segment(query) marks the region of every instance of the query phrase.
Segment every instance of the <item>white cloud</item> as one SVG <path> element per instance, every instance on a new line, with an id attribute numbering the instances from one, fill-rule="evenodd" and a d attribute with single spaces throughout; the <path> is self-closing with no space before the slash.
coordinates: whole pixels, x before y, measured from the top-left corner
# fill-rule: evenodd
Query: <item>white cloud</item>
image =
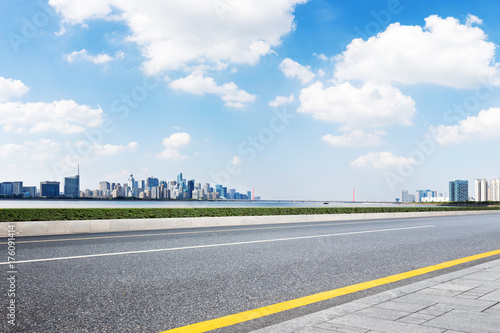
<path id="1" fill-rule="evenodd" d="M 278 107 L 287 104 L 293 103 L 295 100 L 295 98 L 293 94 L 292 93 L 289 97 L 283 96 L 277 96 L 274 100 L 269 102 L 269 106 L 274 107 Z"/>
<path id="2" fill-rule="evenodd" d="M 382 145 L 385 141 L 380 137 L 386 134 L 384 131 L 374 130 L 369 132 L 359 129 L 354 130 L 350 130 L 344 129 L 343 131 L 344 133 L 340 136 L 335 136 L 328 134 L 322 137 L 322 140 L 333 146 L 375 146 Z"/>
<path id="3" fill-rule="evenodd" d="M 469 13 L 466 19 L 466 26 L 470 27 L 473 25 L 471 24 L 476 24 L 481 25 L 483 22 L 483 20 L 476 16 Z"/>
<path id="4" fill-rule="evenodd" d="M 79 51 L 74 51 L 69 54 L 64 54 L 64 57 L 67 62 L 71 63 L 77 60 L 82 60 L 89 61 L 95 64 L 100 64 L 109 62 L 114 60 L 123 59 L 125 54 L 121 51 L 117 51 L 114 57 L 104 53 L 96 55 L 89 54 L 87 50 L 83 49 Z"/>
<path id="5" fill-rule="evenodd" d="M 63 14 L 63 21 L 72 24 L 83 23 L 84 20 L 101 19 L 105 18 L 112 14 L 112 6 L 114 1 L 110 0 L 89 0 L 83 1 L 61 0 L 49 0 L 49 4 L 59 12 Z"/>
<path id="6" fill-rule="evenodd" d="M 178 132 L 180 133 L 176 133 L 172 134 L 169 138 L 164 138 L 162 144 L 167 147 L 177 148 L 187 146 L 191 141 L 191 137 L 189 133 L 183 132 Z"/>
<path id="7" fill-rule="evenodd" d="M 316 75 L 311 71 L 311 66 L 304 66 L 296 62 L 289 58 L 285 58 L 281 63 L 279 67 L 282 72 L 288 77 L 295 78 L 299 79 L 305 84 L 311 81 Z"/>
<path id="8" fill-rule="evenodd" d="M 405 26 L 398 23 L 391 24 L 386 30 L 367 40 L 355 39 L 347 47 L 346 51 L 337 57 L 334 76 L 338 81 L 351 80 L 376 81 L 385 83 L 398 82 L 405 84 L 432 83 L 457 88 L 474 88 L 484 80 L 491 80 L 496 84 L 500 83 L 499 76 L 499 66 L 495 61 L 495 46 L 493 42 L 488 42 L 486 34 L 480 28 L 463 25 L 456 19 L 451 17 L 444 19 L 434 15 L 425 19 L 425 27 L 415 26 Z M 479 19 L 469 16 L 468 23 L 479 22 Z"/>
<path id="9" fill-rule="evenodd" d="M 53 34 L 57 35 L 55 36 L 61 36 L 65 34 L 66 33 L 66 29 L 65 29 L 64 25 L 61 25 L 59 30 Z"/>
<path id="10" fill-rule="evenodd" d="M 93 144 L 92 148 L 95 154 L 100 155 L 110 156 L 127 151 L 133 152 L 138 150 L 139 146 L 137 142 L 130 142 L 126 145 L 116 145 L 106 144 L 104 145 L 96 143 Z"/>
<path id="11" fill-rule="evenodd" d="M 0 77 L 0 102 L 4 102 L 10 100 L 14 98 L 19 98 L 29 91 L 29 88 L 23 82 L 19 80 L 15 80 L 2 77 Z"/>
<path id="12" fill-rule="evenodd" d="M 366 83 L 359 89 L 347 82 L 324 89 L 322 82 L 317 82 L 301 90 L 300 99 L 301 104 L 297 112 L 311 114 L 316 119 L 334 122 L 342 124 L 346 126 L 350 129 L 356 128 L 388 126 L 394 124 L 410 125 L 413 117 L 416 112 L 415 103 L 411 97 L 403 95 L 397 88 L 390 86 L 370 83 Z"/>
<path id="13" fill-rule="evenodd" d="M 184 160 L 189 158 L 189 156 L 180 154 L 178 149 L 187 146 L 191 142 L 191 138 L 190 133 L 182 132 L 172 134 L 170 137 L 163 139 L 162 145 L 166 147 L 163 151 L 155 155 L 157 158 L 175 160 Z"/>
<path id="14" fill-rule="evenodd" d="M 49 139 L 41 139 L 37 141 L 27 141 L 21 144 L 15 144 L 11 143 L 0 146 L 0 157 L 8 157 L 23 160 L 30 160 L 40 162 L 53 160 L 52 159 L 56 153 L 57 154 L 62 146 L 62 144 Z"/>
<path id="15" fill-rule="evenodd" d="M 359 168 L 365 168 L 369 166 L 378 169 L 389 169 L 398 168 L 407 165 L 413 165 L 417 163 L 417 161 L 411 158 L 396 156 L 389 152 L 369 152 L 368 154 L 361 156 L 355 160 L 351 162 L 351 166 Z"/>
<path id="16" fill-rule="evenodd" d="M 313 53 L 314 56 L 321 60 L 326 61 L 330 59 L 324 54 L 319 54 Z"/>
<path id="17" fill-rule="evenodd" d="M 234 156 L 232 160 L 232 164 L 234 165 L 238 165 L 242 163 L 242 161 L 240 157 L 236 156 Z"/>
<path id="18" fill-rule="evenodd" d="M 57 132 L 68 134 L 84 132 L 88 128 L 95 128 L 101 125 L 103 118 L 103 110 L 99 107 L 94 109 L 85 105 L 80 105 L 72 100 L 63 100 L 50 103 L 39 102 L 37 103 L 31 103 L 11 102 L 0 104 L 0 122 L 3 126 L 5 131 L 10 132 L 24 133 Z"/>
<path id="19" fill-rule="evenodd" d="M 13 156 L 19 152 L 21 152 L 23 148 L 23 146 L 21 145 L 11 143 L 9 144 L 0 145 L 0 157 L 2 157 L 4 158 Z"/>
<path id="20" fill-rule="evenodd" d="M 281 43 L 281 37 L 294 29 L 294 6 L 308 0 L 278 0 L 272 1 L 264 0 L 228 2 L 197 0 L 171 2 L 173 1 L 150 0 L 138 1 L 126 0 L 122 1 L 106 0 L 50 0 L 49 2 L 63 18 L 63 22 L 70 24 L 81 24 L 92 19 L 121 20 L 128 26 L 131 32 L 128 40 L 135 42 L 141 49 L 143 56 L 148 60 L 143 64 L 144 72 L 151 74 L 171 70 L 181 69 L 192 65 L 222 61 L 233 63 L 255 64 L 260 57 L 271 52 L 271 48 Z"/>
<path id="21" fill-rule="evenodd" d="M 226 106 L 230 107 L 241 108 L 245 107 L 247 102 L 252 102 L 256 99 L 255 95 L 250 94 L 243 90 L 239 89 L 234 82 L 226 83 L 219 87 L 213 78 L 204 76 L 202 72 L 198 71 L 192 73 L 187 77 L 175 80 L 169 83 L 169 87 L 174 89 L 200 95 L 207 93 L 217 95 L 224 101 Z"/>
<path id="22" fill-rule="evenodd" d="M 490 108 L 490 109 L 480 111 L 477 116 L 470 116 L 462 120 L 456 125 L 449 126 L 441 125 L 435 127 L 431 126 L 429 130 L 431 134 L 435 139 L 437 143 L 442 145 L 455 144 L 465 141 L 478 140 L 487 140 L 500 138 L 500 108 Z"/>

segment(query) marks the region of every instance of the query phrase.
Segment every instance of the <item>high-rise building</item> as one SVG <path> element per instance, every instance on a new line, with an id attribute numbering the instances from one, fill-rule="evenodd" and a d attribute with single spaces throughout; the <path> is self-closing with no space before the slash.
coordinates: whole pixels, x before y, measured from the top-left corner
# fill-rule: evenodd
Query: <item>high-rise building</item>
<path id="1" fill-rule="evenodd" d="M 23 190 L 23 182 L 21 181 L 13 181 L 12 184 L 13 189 L 12 190 L 12 194 L 15 195 L 22 195 L 23 193 L 22 188 Z"/>
<path id="2" fill-rule="evenodd" d="M 45 181 L 40 183 L 40 196 L 43 197 L 59 197 L 60 193 L 60 182 L 54 181 Z"/>
<path id="3" fill-rule="evenodd" d="M 146 187 L 150 187 L 149 188 L 153 187 L 157 187 L 159 186 L 159 182 L 158 178 L 150 177 L 148 177 L 146 181 Z"/>
<path id="4" fill-rule="evenodd" d="M 415 195 L 411 194 L 409 194 L 407 190 L 402 190 L 401 195 L 401 200 L 403 203 L 414 202 L 415 202 Z M 418 190 L 417 193 L 419 192 Z"/>
<path id="5" fill-rule="evenodd" d="M 13 183 L 11 182 L 3 182 L 2 185 L 0 194 L 3 195 L 12 196 L 13 194 Z"/>
<path id="6" fill-rule="evenodd" d="M 194 189 L 195 181 L 194 179 L 187 181 L 187 192 L 185 198 L 186 199 L 192 199 L 192 193 Z"/>
<path id="7" fill-rule="evenodd" d="M 130 190 L 132 190 L 136 188 L 136 184 L 135 180 L 133 176 L 133 174 L 130 174 L 128 181 L 128 186 Z"/>
<path id="8" fill-rule="evenodd" d="M 486 179 L 476 179 L 475 182 L 475 201 L 480 202 L 488 201 L 488 183 Z"/>
<path id="9" fill-rule="evenodd" d="M 224 186 L 216 184 L 215 187 L 215 192 L 219 194 L 219 198 L 220 197 L 222 192 L 222 187 Z"/>
<path id="10" fill-rule="evenodd" d="M 500 178 L 496 178 L 498 179 L 494 179 L 490 180 L 489 195 L 489 200 L 492 201 L 500 201 Z"/>
<path id="11" fill-rule="evenodd" d="M 459 202 L 468 201 L 468 181 L 466 180 L 456 180 L 454 181 L 450 181 L 449 184 L 449 188 L 450 196 L 449 200 L 452 202 Z"/>
<path id="12" fill-rule="evenodd" d="M 435 198 L 439 195 L 437 195 L 437 191 L 435 191 L 427 189 L 428 190 L 417 190 L 416 192 L 415 201 L 417 202 L 421 202 L 425 201 L 422 199 L 427 198 Z M 425 200 L 428 202 L 431 200 Z"/>
<path id="13" fill-rule="evenodd" d="M 110 194 L 111 190 L 110 183 L 106 181 L 102 181 L 100 182 L 99 183 L 99 191 L 101 196 L 105 197 L 109 197 L 111 193 Z"/>
<path id="14" fill-rule="evenodd" d="M 79 179 L 79 175 L 75 175 L 77 176 L 69 177 L 65 177 L 64 180 L 64 196 L 67 197 L 73 198 L 77 198 L 79 197 L 80 189 Z"/>

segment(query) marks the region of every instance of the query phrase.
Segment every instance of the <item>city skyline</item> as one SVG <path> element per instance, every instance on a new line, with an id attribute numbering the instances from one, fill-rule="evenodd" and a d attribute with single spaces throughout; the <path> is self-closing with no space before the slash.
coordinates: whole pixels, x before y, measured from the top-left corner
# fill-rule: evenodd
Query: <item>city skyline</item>
<path id="1" fill-rule="evenodd" d="M 255 189 L 250 190 L 240 193 L 234 188 L 228 188 L 220 184 L 215 184 L 213 186 L 209 183 L 196 182 L 195 179 L 185 179 L 182 172 L 177 175 L 176 180 L 171 181 L 150 176 L 142 180 L 135 180 L 132 173 L 126 182 L 110 182 L 106 180 L 99 181 L 98 187 L 90 188 L 80 188 L 80 170 L 78 166 L 78 175 L 65 177 L 63 182 L 47 180 L 39 182 L 40 187 L 32 186 L 24 186 L 24 181 L 0 181 L 0 196 L 49 197 L 84 198 L 125 198 L 130 197 L 142 199 L 203 200 L 261 200 L 261 196 L 255 196 Z"/>
<path id="2" fill-rule="evenodd" d="M 261 1 L 204 1 L 172 3 L 152 0 L 145 3 L 105 0 L 96 2 L 43 0 L 22 2 L 5 2 L 0 5 L 0 134 L 0 174 L 4 181 L 22 179 L 29 185 L 44 179 L 63 182 L 80 165 L 86 176 L 81 179 L 80 187 L 92 189 L 101 179 L 120 183 L 130 175 L 171 175 L 180 170 L 206 182 L 241 189 L 255 187 L 265 199 L 328 200 L 351 201 L 354 188 L 358 201 L 392 201 L 407 188 L 428 188 L 447 193 L 449 179 L 469 179 L 469 193 L 474 193 L 474 178 L 500 179 L 500 161 L 497 153 L 500 136 L 500 67 L 496 54 L 500 39 L 500 24 L 495 14 L 500 11 L 499 2 L 381 0 L 340 2 L 319 0 Z"/>

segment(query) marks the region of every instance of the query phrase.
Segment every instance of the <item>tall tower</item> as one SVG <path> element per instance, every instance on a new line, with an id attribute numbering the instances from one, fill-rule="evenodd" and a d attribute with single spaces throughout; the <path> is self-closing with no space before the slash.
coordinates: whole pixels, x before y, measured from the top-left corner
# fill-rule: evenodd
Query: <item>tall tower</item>
<path id="1" fill-rule="evenodd" d="M 128 181 L 128 186 L 132 191 L 135 187 L 135 180 L 133 176 L 133 174 L 130 174 Z"/>

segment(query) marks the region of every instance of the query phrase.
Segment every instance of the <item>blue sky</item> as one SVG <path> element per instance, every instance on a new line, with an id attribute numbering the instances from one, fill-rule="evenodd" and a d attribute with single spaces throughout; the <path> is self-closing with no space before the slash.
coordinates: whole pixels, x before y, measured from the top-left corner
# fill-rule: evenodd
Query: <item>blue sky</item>
<path id="1" fill-rule="evenodd" d="M 356 188 L 356 200 L 394 200 L 402 190 L 430 189 L 447 193 L 449 180 L 500 177 L 499 141 L 500 137 L 500 76 L 496 52 L 500 42 L 499 3 L 495 1 L 345 1 L 295 0 L 265 1 L 226 0 L 168 1 L 57 0 L 23 1 L 2 2 L 0 13 L 0 181 L 23 180 L 26 185 L 36 185 L 45 180 L 60 180 L 75 173 L 80 163 L 82 188 L 96 189 L 99 181 L 125 182 L 131 172 L 137 180 L 150 176 L 172 181 L 180 171 L 188 178 L 246 191 L 255 186 L 256 194 L 268 199 L 352 200 L 352 188 Z"/>

